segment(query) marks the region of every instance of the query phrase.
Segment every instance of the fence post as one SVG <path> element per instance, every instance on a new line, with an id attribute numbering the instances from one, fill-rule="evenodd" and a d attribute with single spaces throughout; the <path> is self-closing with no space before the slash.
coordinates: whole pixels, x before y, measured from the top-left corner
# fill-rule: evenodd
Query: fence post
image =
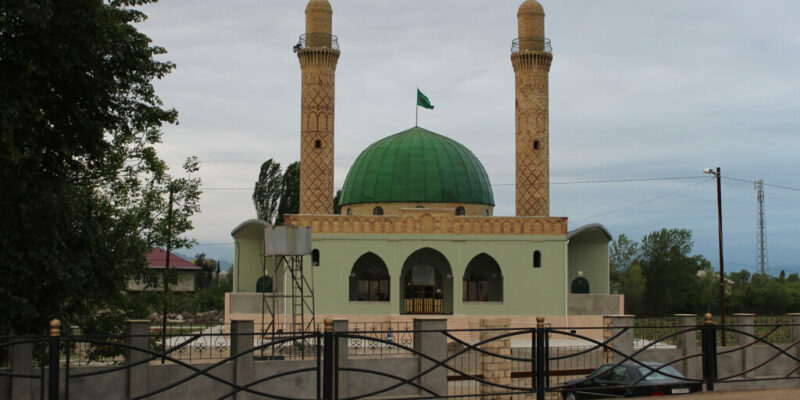
<path id="1" fill-rule="evenodd" d="M 678 335 L 677 342 L 677 347 L 679 351 L 679 355 L 683 357 L 697 353 L 697 330 L 693 329 L 685 333 Z M 678 331 L 686 330 L 696 326 L 697 322 L 697 314 L 674 314 Z M 680 361 L 677 365 L 682 370 L 681 372 L 688 378 L 698 378 L 698 360 L 695 358 Z"/>
<path id="2" fill-rule="evenodd" d="M 509 338 L 490 340 L 497 336 L 505 333 L 504 331 L 480 330 L 479 335 L 479 341 L 491 340 L 481 346 L 481 349 L 491 354 L 480 353 L 479 357 L 480 359 L 481 372 L 485 381 L 493 384 L 511 386 L 511 373 L 512 367 L 511 360 L 493 356 L 492 354 L 499 356 L 511 356 L 511 344 Z M 510 318 L 500 318 L 498 319 L 482 319 L 479 321 L 481 329 L 504 329 L 510 326 Z M 492 385 L 481 383 L 480 390 L 481 394 L 496 393 L 502 389 Z M 490 399 L 497 398 L 502 398 L 500 395 L 489 396 Z"/>
<path id="3" fill-rule="evenodd" d="M 237 385 L 244 386 L 253 381 L 253 354 L 252 350 L 254 346 L 254 324 L 252 320 L 231 320 L 231 356 L 247 352 L 233 360 L 233 373 L 234 381 Z M 235 396 L 237 400 L 254 398 L 251 394 L 240 390 Z"/>
<path id="4" fill-rule="evenodd" d="M 737 332 L 736 335 L 737 340 L 736 344 L 739 346 L 743 346 L 755 340 L 753 337 L 745 334 L 754 334 L 754 314 L 744 313 L 736 313 L 732 315 L 735 317 L 736 329 L 742 333 Z M 754 348 L 752 345 L 741 350 L 741 360 L 742 370 L 746 370 L 749 364 L 754 363 Z M 748 378 L 753 376 L 753 373 L 746 373 L 743 377 Z"/>
<path id="5" fill-rule="evenodd" d="M 348 372 L 339 372 L 339 369 L 346 364 L 349 356 L 348 351 L 349 351 L 348 338 L 336 336 L 334 339 L 336 341 L 334 354 L 335 358 L 334 388 L 333 392 L 337 394 L 336 398 L 347 397 L 349 396 L 348 377 Z M 335 319 L 333 322 L 333 333 L 346 333 L 349 329 L 349 321 L 345 319 Z"/>
<path id="6" fill-rule="evenodd" d="M 50 337 L 49 344 L 49 367 L 48 376 L 49 380 L 48 393 L 48 398 L 51 400 L 58 400 L 59 396 L 59 372 L 60 354 L 59 343 L 61 322 L 57 319 L 50 320 L 50 329 L 49 333 Z"/>
<path id="7" fill-rule="evenodd" d="M 32 370 L 32 362 L 33 358 L 32 354 L 33 348 L 33 343 L 23 343 L 12 346 L 9 348 L 12 374 L 31 374 Z M 15 377 L 11 379 L 11 399 L 31 399 L 32 378 L 19 378 Z"/>
<path id="8" fill-rule="evenodd" d="M 149 334 L 150 320 L 127 320 L 125 323 L 125 344 L 134 348 L 126 348 L 125 353 L 125 364 L 130 365 L 141 363 L 127 369 L 127 389 L 128 397 L 131 398 L 142 396 L 147 393 L 148 385 L 148 366 L 149 362 L 143 362 L 151 356 L 143 350 L 149 350 Z M 142 351 L 135 350 L 142 349 Z"/>
<path id="9" fill-rule="evenodd" d="M 608 344 L 616 351 L 609 351 L 609 362 L 616 362 L 621 361 L 633 353 L 634 343 L 634 331 L 633 327 L 634 319 L 634 315 L 617 315 L 613 316 L 604 316 L 604 325 L 610 328 L 610 337 L 620 334 L 616 338 Z"/>
<path id="10" fill-rule="evenodd" d="M 439 362 L 447 357 L 446 337 L 443 333 L 447 327 L 447 319 L 413 319 L 414 336 L 413 341 L 415 350 L 424 354 Z M 420 377 L 418 384 L 441 396 L 446 396 L 448 391 L 447 380 L 447 369 L 443 367 L 439 367 Z M 420 359 L 420 372 L 431 368 L 435 363 L 426 359 Z"/>
<path id="11" fill-rule="evenodd" d="M 334 333 L 333 335 L 334 324 L 333 319 L 327 317 L 324 322 L 323 351 L 324 349 L 323 360 L 323 379 L 322 398 L 325 400 L 332 400 L 334 397 L 333 385 L 334 365 Z"/>
<path id="12" fill-rule="evenodd" d="M 544 323 L 544 316 L 537 316 L 536 343 L 536 348 L 531 350 L 535 352 L 536 388 L 536 400 L 544 400 L 546 395 L 545 378 L 546 370 L 545 366 L 546 360 L 549 350 L 545 345 L 546 338 L 548 333 Z"/>
<path id="13" fill-rule="evenodd" d="M 800 313 L 788 313 L 790 328 L 790 343 L 794 343 L 796 341 L 800 340 Z M 800 346 L 795 346 L 796 356 L 800 357 Z"/>
<path id="14" fill-rule="evenodd" d="M 702 348 L 703 370 L 703 378 L 706 382 L 706 391 L 714 391 L 714 382 L 716 378 L 716 332 L 711 313 L 705 313 L 705 322 L 702 328 Z"/>

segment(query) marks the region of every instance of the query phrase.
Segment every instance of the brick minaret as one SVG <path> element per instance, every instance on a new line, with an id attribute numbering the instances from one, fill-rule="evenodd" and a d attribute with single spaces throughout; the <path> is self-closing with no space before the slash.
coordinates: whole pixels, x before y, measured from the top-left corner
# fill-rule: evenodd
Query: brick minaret
<path id="1" fill-rule="evenodd" d="M 333 214 L 334 128 L 335 70 L 340 53 L 337 38 L 331 34 L 332 8 L 327 0 L 310 0 L 306 8 L 306 31 L 296 49 L 302 71 L 301 118 L 300 206 L 300 214 Z"/>
<path id="2" fill-rule="evenodd" d="M 550 43 L 544 36 L 544 12 L 542 6 L 535 0 L 525 0 L 518 9 L 518 36 L 513 45 L 511 59 L 515 75 L 516 145 L 516 216 L 549 216 L 549 141 L 548 76 L 552 58 Z"/>

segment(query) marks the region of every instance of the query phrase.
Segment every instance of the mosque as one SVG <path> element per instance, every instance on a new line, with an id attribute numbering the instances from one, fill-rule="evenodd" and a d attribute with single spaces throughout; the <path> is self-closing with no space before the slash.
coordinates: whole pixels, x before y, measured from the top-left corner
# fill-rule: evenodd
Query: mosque
<path id="1" fill-rule="evenodd" d="M 543 7 L 535 0 L 525 0 L 518 10 L 518 38 L 513 40 L 510 59 L 515 77 L 515 102 L 516 216 L 494 216 L 494 194 L 486 170 L 472 151 L 449 137 L 415 126 L 372 143 L 359 155 L 348 172 L 340 198 L 341 214 L 333 213 L 334 129 L 335 72 L 340 53 L 337 37 L 332 34 L 332 8 L 327 0 L 309 0 L 306 9 L 306 31 L 295 48 L 302 69 L 300 213 L 284 217 L 288 225 L 310 227 L 312 252 L 303 258 L 304 275 L 313 282 L 315 318 L 335 317 L 358 321 L 397 321 L 425 316 L 446 317 L 450 328 L 475 327 L 480 318 L 508 316 L 514 325 L 533 326 L 537 315 L 546 316 L 551 323 L 572 326 L 598 324 L 602 315 L 622 314 L 622 296 L 609 294 L 608 244 L 612 235 L 600 224 L 590 224 L 568 232 L 567 217 L 550 216 L 548 76 L 553 57 L 550 40 L 545 37 Z M 226 296 L 226 319 L 263 319 L 264 297 L 286 295 L 290 286 L 285 269 L 266 267 L 270 262 L 263 250 L 265 221 L 248 220 L 232 231 L 235 241 L 234 290 Z M 290 305 L 272 302 L 286 312 Z"/>

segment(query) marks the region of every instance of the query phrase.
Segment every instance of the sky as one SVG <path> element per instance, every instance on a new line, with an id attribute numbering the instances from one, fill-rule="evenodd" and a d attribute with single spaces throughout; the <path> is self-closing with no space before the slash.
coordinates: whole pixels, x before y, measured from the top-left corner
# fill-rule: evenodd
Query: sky
<path id="1" fill-rule="evenodd" d="M 800 129 L 800 26 L 800 2 L 768 0 L 758 2 L 708 1 L 543 0 L 546 34 L 552 41 L 553 61 L 549 77 L 551 216 L 568 216 L 570 230 L 588 223 L 603 223 L 615 237 L 622 233 L 633 239 L 663 228 L 692 229 L 695 249 L 719 268 L 715 180 L 702 169 L 721 167 L 725 271 L 756 270 L 757 204 L 753 180 L 764 180 L 768 272 L 800 272 L 796 251 L 800 230 L 800 142 L 796 137 Z M 137 27 L 169 52 L 161 58 L 176 63 L 177 69 L 154 85 L 165 105 L 179 111 L 179 125 L 165 127 L 159 152 L 177 174 L 185 157 L 198 155 L 203 188 L 200 213 L 194 217 L 195 248 L 178 250 L 186 255 L 204 252 L 210 257 L 233 261 L 232 228 L 255 215 L 251 197 L 261 162 L 271 158 L 285 166 L 299 158 L 300 110 L 300 67 L 292 48 L 304 30 L 304 1 L 290 0 L 165 0 L 141 8 L 150 18 Z M 419 125 L 458 141 L 473 151 L 489 173 L 496 202 L 495 215 L 514 215 L 514 76 L 510 60 L 511 41 L 517 37 L 516 14 L 520 1 L 428 0 L 333 0 L 333 34 L 338 35 L 341 53 L 336 72 L 335 157 L 334 187 L 340 188 L 353 161 L 370 143 L 413 126 L 417 86 L 429 97 L 435 110 L 420 109 Z"/>

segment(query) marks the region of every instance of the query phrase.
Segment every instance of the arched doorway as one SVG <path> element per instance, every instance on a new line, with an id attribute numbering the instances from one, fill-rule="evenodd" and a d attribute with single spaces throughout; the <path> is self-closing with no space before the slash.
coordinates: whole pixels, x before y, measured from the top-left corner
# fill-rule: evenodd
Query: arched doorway
<path id="1" fill-rule="evenodd" d="M 401 291 L 404 295 L 400 305 L 402 314 L 452 314 L 453 280 L 450 265 L 445 256 L 432 248 L 423 248 L 412 253 L 404 262 L 401 277 Z"/>
<path id="2" fill-rule="evenodd" d="M 571 293 L 576 294 L 590 294 L 590 285 L 588 280 L 583 277 L 579 276 L 572 281 L 571 288 Z"/>

